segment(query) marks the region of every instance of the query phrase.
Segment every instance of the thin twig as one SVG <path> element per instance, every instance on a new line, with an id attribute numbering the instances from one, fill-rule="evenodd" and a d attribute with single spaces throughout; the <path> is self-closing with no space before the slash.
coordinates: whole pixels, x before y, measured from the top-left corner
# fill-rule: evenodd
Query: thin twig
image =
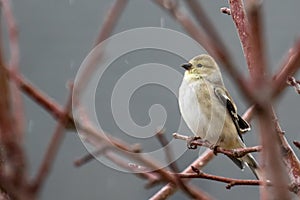
<path id="1" fill-rule="evenodd" d="M 0 104 L 0 132 L 2 151 L 1 159 L 7 161 L 2 165 L 0 165 L 0 169 L 2 173 L 10 177 L 14 183 L 16 188 L 20 186 L 20 185 L 24 183 L 26 174 L 26 161 L 24 151 L 22 147 L 19 135 L 20 135 L 19 129 L 15 125 L 15 113 L 12 109 L 12 91 L 10 87 L 9 77 L 6 71 L 7 67 L 4 60 L 3 51 L 2 41 L 1 39 L 0 56 L 0 89 L 1 93 Z M 7 1 L 1 3 L 5 3 L 5 9 L 6 17 L 10 17 L 7 14 L 7 8 Z M 11 20 L 10 18 L 5 20 Z M 4 9 L 4 6 L 1 7 Z M 4 168 L 2 167 L 7 166 Z"/>
<path id="2" fill-rule="evenodd" d="M 71 112 L 72 106 L 72 94 L 73 86 L 71 86 L 69 96 L 65 106 L 64 113 L 58 120 L 58 123 L 56 127 L 53 135 L 50 142 L 45 155 L 36 175 L 34 180 L 33 180 L 31 185 L 31 189 L 33 193 L 37 193 L 39 192 L 47 177 L 53 164 L 61 143 L 62 142 L 65 131 L 64 132 L 65 127 L 69 120 L 69 113 Z"/>
<path id="3" fill-rule="evenodd" d="M 300 94 L 300 81 L 298 81 L 293 77 L 288 77 L 287 84 L 294 87 L 295 91 L 299 94 Z"/>
<path id="4" fill-rule="evenodd" d="M 200 1 L 190 0 L 185 0 L 184 2 L 188 5 L 189 9 L 190 9 L 197 20 L 198 24 L 202 26 L 202 27 L 214 42 L 215 45 L 218 45 L 217 49 L 226 49 L 225 45 L 218 33 L 213 24 L 207 15 L 204 8 L 200 5 L 202 4 L 198 2 Z"/>
<path id="5" fill-rule="evenodd" d="M 178 173 L 179 169 L 176 163 L 177 162 L 173 162 L 173 158 L 172 151 L 170 148 L 170 146 L 168 146 L 168 142 L 164 135 L 164 131 L 162 130 L 160 131 L 159 131 L 155 134 L 159 141 L 161 145 L 164 149 L 164 151 L 166 155 L 167 162 L 170 163 L 170 167 L 172 171 L 176 173 L 177 171 Z"/>
<path id="6" fill-rule="evenodd" d="M 31 83 L 22 75 L 20 74 L 15 74 L 12 70 L 5 68 L 6 72 L 12 80 L 18 84 L 23 93 L 24 93 L 33 100 L 40 106 L 50 114 L 53 118 L 57 120 L 61 118 L 64 114 L 63 108 L 52 98 L 50 97 Z M 69 119 L 67 126 L 69 128 L 73 128 L 75 127 L 74 122 L 72 115 L 71 116 L 70 114 Z"/>
<path id="7" fill-rule="evenodd" d="M 226 7 L 222 7 L 221 9 L 220 7 L 220 12 L 225 13 L 223 14 L 231 15 L 231 12 L 230 8 Z"/>
<path id="8" fill-rule="evenodd" d="M 77 167 L 81 167 L 83 165 L 88 163 L 89 161 L 94 160 L 95 156 L 100 156 L 98 155 L 102 154 L 105 150 L 106 152 L 107 146 L 103 145 L 100 145 L 100 147 L 96 148 L 97 149 L 92 152 L 87 154 L 78 159 L 77 158 L 74 162 L 74 165 Z"/>
<path id="9" fill-rule="evenodd" d="M 197 158 L 194 162 L 185 169 L 182 173 L 190 173 L 194 171 L 191 168 L 191 166 L 193 166 L 199 169 L 203 168 L 206 164 L 210 162 L 214 157 L 214 155 L 213 151 L 209 150 L 206 150 L 202 155 Z M 163 187 L 154 195 L 149 199 L 154 200 L 161 200 L 166 199 L 170 196 L 175 193 L 178 187 L 178 186 L 172 183 L 169 183 Z"/>
<path id="10" fill-rule="evenodd" d="M 300 142 L 298 141 L 293 141 L 294 145 L 299 149 L 300 149 Z"/>
<path id="11" fill-rule="evenodd" d="M 287 168 L 286 170 L 288 173 L 290 180 L 293 185 L 298 186 L 300 185 L 300 162 L 295 153 L 289 144 L 279 123 L 279 121 L 274 110 L 273 110 L 272 114 L 274 119 L 274 123 L 275 125 L 276 131 L 280 139 L 280 143 L 282 152 L 282 156 L 286 167 Z M 297 191 L 296 193 L 300 198 L 299 186 L 298 189 L 293 191 Z"/>
<path id="12" fill-rule="evenodd" d="M 124 9 L 128 2 L 128 0 L 116 0 L 112 7 L 109 9 L 106 15 L 102 27 L 101 25 L 101 30 L 95 42 L 94 46 L 98 45 L 100 43 L 109 37 L 109 36 L 112 32 L 118 20 L 123 12 Z"/>
<path id="13" fill-rule="evenodd" d="M 113 152 L 108 149 L 104 151 L 103 155 L 108 159 L 119 166 L 129 171 L 131 171 L 137 176 L 148 181 L 148 182 L 152 182 L 155 180 L 159 180 L 161 179 L 158 174 L 151 172 L 146 172 L 142 170 L 140 169 L 142 168 L 136 168 L 130 163 L 128 163 L 120 159 L 120 157 L 118 156 Z"/>
<path id="14" fill-rule="evenodd" d="M 112 6 L 108 11 L 103 24 L 96 39 L 94 45 L 93 43 L 93 48 L 95 47 L 103 41 L 108 38 L 108 37 L 112 32 L 118 21 L 124 9 L 127 4 L 128 0 L 115 0 L 115 1 Z M 99 62 L 102 58 L 104 51 L 104 46 L 100 46 L 101 50 L 102 50 L 101 53 L 98 53 L 96 60 L 88 65 L 86 68 L 84 68 L 79 77 L 75 80 L 74 95 L 74 100 L 73 104 L 77 106 L 77 100 L 81 93 L 84 90 L 90 79 L 89 77 L 93 74 L 99 65 Z"/>
<path id="15" fill-rule="evenodd" d="M 125 162 L 115 155 L 115 153 L 109 150 L 111 149 L 106 146 L 102 145 L 92 153 L 88 153 L 88 154 L 74 161 L 74 166 L 79 167 L 89 162 L 90 161 L 95 159 L 95 156 L 99 156 L 100 154 L 119 166 L 127 170 L 134 172 L 134 174 L 141 178 L 145 179 L 149 182 L 159 181 L 161 180 L 159 176 L 157 174 L 149 172 L 145 172 L 146 169 L 135 164 Z"/>
<path id="16" fill-rule="evenodd" d="M 213 175 L 209 174 L 199 171 L 198 173 L 180 173 L 177 175 L 181 178 L 198 178 L 212 180 L 220 182 L 228 183 L 229 184 L 225 187 L 228 189 L 229 189 L 234 186 L 243 185 L 262 185 L 263 183 L 262 181 L 258 180 L 247 180 L 237 179 L 220 176 Z"/>
<path id="17" fill-rule="evenodd" d="M 168 145 L 167 139 L 165 138 L 163 130 L 159 130 L 156 135 L 159 141 L 164 149 L 168 163 L 170 163 L 170 167 L 173 172 L 178 172 L 179 170 L 177 165 L 175 161 L 174 163 L 172 157 L 173 159 L 172 151 Z M 192 187 L 188 185 L 187 184 L 187 183 L 175 175 L 177 179 L 177 183 L 180 188 L 190 197 L 194 199 L 200 199 L 202 198 L 202 194 L 197 190 L 196 190 Z"/>
<path id="18" fill-rule="evenodd" d="M 9 68 L 13 71 L 13 73 L 19 74 L 19 65 L 20 60 L 19 49 L 19 36 L 15 18 L 14 17 L 11 7 L 11 1 L 9 0 L 1 0 L 1 4 L 3 12 L 6 22 L 8 31 L 10 54 Z M 11 83 L 13 87 L 13 90 L 11 91 L 13 106 L 14 119 L 16 123 L 15 125 L 17 128 L 17 132 L 19 139 L 23 140 L 24 122 L 25 118 L 24 113 L 24 107 L 21 92 L 19 91 L 19 87 L 17 83 L 15 82 L 16 83 Z"/>
<path id="19" fill-rule="evenodd" d="M 286 81 L 290 75 L 291 76 L 292 76 L 296 73 L 300 66 L 300 39 L 298 39 L 293 47 L 291 48 L 279 70 L 272 78 L 272 86 L 273 90 L 271 95 L 274 101 L 278 96 L 279 96 L 286 87 L 287 86 Z M 255 104 L 253 105 L 247 109 L 246 114 L 247 112 L 247 117 L 246 121 L 251 121 L 255 113 L 256 108 L 257 109 Z"/>
<path id="20" fill-rule="evenodd" d="M 285 57 L 284 61 L 275 76 L 273 76 L 273 80 L 272 87 L 273 85 L 272 97 L 275 98 L 281 94 L 283 90 L 287 86 L 286 81 L 287 80 L 289 76 L 293 76 L 297 71 L 300 67 L 300 39 L 298 39 Z"/>
<path id="21" fill-rule="evenodd" d="M 221 147 L 212 145 L 212 144 L 205 140 L 197 139 L 198 140 L 191 141 L 191 145 L 198 146 L 203 146 L 209 148 L 213 150 L 215 154 L 217 153 L 221 153 L 225 155 L 234 157 L 239 158 L 244 156 L 249 153 L 262 151 L 260 150 L 263 148 L 260 146 L 249 147 L 233 149 L 225 149 Z M 173 137 L 176 139 L 180 139 L 182 140 L 189 141 L 191 137 L 183 135 L 177 133 L 173 133 Z"/>

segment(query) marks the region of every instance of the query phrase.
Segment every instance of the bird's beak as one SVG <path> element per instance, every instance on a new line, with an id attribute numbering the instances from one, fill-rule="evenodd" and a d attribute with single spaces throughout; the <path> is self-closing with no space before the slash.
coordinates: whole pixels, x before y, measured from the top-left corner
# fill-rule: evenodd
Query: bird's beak
<path id="1" fill-rule="evenodd" d="M 191 63 L 185 63 L 180 66 L 187 70 L 191 69 L 192 65 Z"/>

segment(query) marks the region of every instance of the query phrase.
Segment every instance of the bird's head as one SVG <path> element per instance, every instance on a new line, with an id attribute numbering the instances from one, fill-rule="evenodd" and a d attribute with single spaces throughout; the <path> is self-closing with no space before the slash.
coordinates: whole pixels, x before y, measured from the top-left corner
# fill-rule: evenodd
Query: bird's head
<path id="1" fill-rule="evenodd" d="M 217 71 L 218 72 L 219 72 L 219 68 L 217 64 L 214 59 L 210 56 L 206 54 L 201 54 L 191 59 L 188 63 L 182 64 L 182 67 L 186 70 L 185 73 L 185 78 L 192 79 L 197 79 L 209 76 Z"/>

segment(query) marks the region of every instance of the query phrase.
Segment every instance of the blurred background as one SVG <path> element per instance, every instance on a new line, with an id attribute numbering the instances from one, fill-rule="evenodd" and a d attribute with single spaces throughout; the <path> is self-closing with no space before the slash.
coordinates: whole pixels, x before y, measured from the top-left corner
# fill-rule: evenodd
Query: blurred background
<path id="1" fill-rule="evenodd" d="M 106 14 L 113 2 L 108 0 L 96 1 L 65 0 L 61 1 L 28 0 L 24 1 L 13 1 L 13 10 L 16 17 L 20 33 L 21 71 L 30 81 L 62 105 L 64 105 L 68 92 L 66 84 L 68 80 L 73 80 L 81 64 L 91 49 L 100 29 Z M 147 199 L 162 187 L 158 186 L 148 190 L 144 189 L 145 181 L 138 178 L 132 174 L 118 171 L 106 166 L 99 162 L 93 161 L 79 168 L 74 167 L 73 160 L 88 153 L 76 132 L 68 132 L 64 140 L 53 168 L 41 194 L 41 199 L 47 200 L 58 199 Z M 168 52 L 152 49 L 144 49 L 123 55 L 112 63 L 106 72 L 105 79 L 101 79 L 95 97 L 96 101 L 95 105 L 98 118 L 103 129 L 124 140 L 131 143 L 141 143 L 145 152 L 160 148 L 159 142 L 154 138 L 140 139 L 128 136 L 120 129 L 114 120 L 110 107 L 110 100 L 113 88 L 119 77 L 135 66 L 148 63 L 159 63 L 167 65 L 183 75 L 183 71 L 179 66 L 186 60 Z M 276 72 L 285 54 L 300 34 L 299 11 L 300 2 L 296 0 L 282 1 L 275 0 L 264 2 L 265 43 L 267 47 L 269 71 Z M 172 140 L 172 133 L 176 131 L 181 118 L 178 107 L 176 96 L 168 88 L 153 84 L 141 86 L 130 98 L 129 110 L 133 121 L 140 126 L 145 126 L 151 122 L 148 114 L 149 108 L 155 104 L 159 104 L 165 109 L 167 116 L 164 126 L 168 140 Z M 35 174 L 44 155 L 45 149 L 54 130 L 56 122 L 51 116 L 28 98 L 24 96 L 25 100 L 27 125 L 26 136 L 26 147 L 30 164 L 31 177 Z M 181 26 L 159 7 L 151 1 L 130 0 L 120 18 L 113 32 L 114 34 L 135 28 L 148 27 L 163 27 L 185 33 Z M 234 25 L 230 16 L 220 13 L 220 8 L 228 5 L 226 1 L 202 1 L 201 2 L 230 51 L 235 62 L 243 74 L 247 75 L 246 65 Z M 276 108 L 281 125 L 289 141 L 300 140 L 298 117 L 299 113 L 299 97 L 292 88 L 287 88 L 276 103 Z M 191 181 L 217 199 L 258 199 L 258 186 L 239 186 L 227 191 L 225 184 L 200 179 Z M 204 172 L 220 175 L 239 178 L 254 178 L 248 169 L 241 171 L 225 156 L 219 155 L 204 168 Z M 231 78 L 223 71 L 224 81 L 235 101 L 241 114 L 250 106 L 239 93 Z M 199 155 L 199 151 L 188 150 L 176 161 L 181 170 L 187 166 Z M 257 144 L 256 124 L 252 123 L 254 129 L 243 137 L 248 146 Z M 187 197 L 178 192 L 170 199 L 186 199 Z M 178 1 L 184 13 L 189 14 L 189 10 L 185 8 L 183 1 Z M 190 131 L 185 127 L 183 134 L 192 135 Z M 191 51 L 190 59 L 195 56 L 195 52 Z M 180 85 L 181 79 L 173 80 Z M 296 154 L 300 155 L 299 150 L 295 149 Z"/>

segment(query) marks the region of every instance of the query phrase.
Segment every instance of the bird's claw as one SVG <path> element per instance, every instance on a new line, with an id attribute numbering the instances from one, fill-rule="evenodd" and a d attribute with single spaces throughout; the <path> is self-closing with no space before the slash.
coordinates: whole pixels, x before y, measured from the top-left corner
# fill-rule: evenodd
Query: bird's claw
<path id="1" fill-rule="evenodd" d="M 187 148 L 190 149 L 197 149 L 197 145 L 192 143 L 194 142 L 192 141 L 195 141 L 201 139 L 200 137 L 196 136 L 192 136 L 188 138 L 187 143 Z"/>
<path id="2" fill-rule="evenodd" d="M 217 155 L 218 151 L 218 147 L 220 146 L 216 145 L 211 145 L 210 148 L 211 149 L 213 150 L 214 155 Z"/>

